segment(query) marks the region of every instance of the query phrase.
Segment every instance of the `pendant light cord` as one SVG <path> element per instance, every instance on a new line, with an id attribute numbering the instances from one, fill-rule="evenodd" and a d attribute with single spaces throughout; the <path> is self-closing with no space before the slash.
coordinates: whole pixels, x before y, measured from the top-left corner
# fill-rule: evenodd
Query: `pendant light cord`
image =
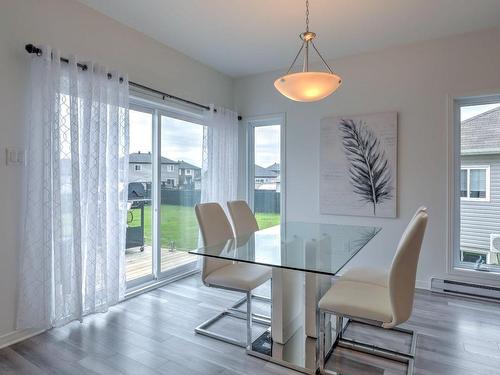
<path id="1" fill-rule="evenodd" d="M 314 43 L 312 39 L 307 39 L 303 38 L 302 44 L 298 52 L 292 62 L 286 73 L 287 76 L 291 71 L 301 53 L 305 47 L 304 63 L 304 67 L 303 72 L 308 72 L 309 58 L 309 43 L 311 44 L 315 51 L 318 55 L 325 66 L 331 74 L 335 74 L 327 62 L 320 53 Z M 300 35 L 301 36 L 309 32 L 309 0 L 306 0 L 306 13 L 305 17 L 306 27 L 306 32 Z"/>
<path id="2" fill-rule="evenodd" d="M 309 32 L 309 0 L 306 0 L 306 32 Z"/>

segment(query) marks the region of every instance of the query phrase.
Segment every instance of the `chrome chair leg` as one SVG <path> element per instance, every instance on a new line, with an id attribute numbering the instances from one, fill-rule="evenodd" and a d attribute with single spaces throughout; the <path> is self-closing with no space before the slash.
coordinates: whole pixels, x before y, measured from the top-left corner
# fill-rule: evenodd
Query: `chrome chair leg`
<path id="1" fill-rule="evenodd" d="M 354 322 L 374 326 L 380 328 L 380 325 L 361 320 L 357 320 L 347 316 L 347 323 L 345 327 L 343 326 L 344 316 L 336 314 L 336 333 L 337 337 L 333 344 L 332 349 L 326 353 L 325 346 L 325 322 L 327 312 L 320 310 L 319 315 L 320 315 L 319 358 L 319 370 L 320 374 L 335 374 L 325 369 L 325 363 L 327 359 L 333 352 L 337 346 L 352 350 L 403 363 L 407 365 L 407 375 L 413 375 L 414 371 L 414 359 L 416 352 L 417 335 L 414 331 L 397 327 L 388 330 L 395 331 L 411 335 L 411 342 L 409 352 L 401 352 L 346 338 L 342 335 L 350 322 Z"/>
<path id="2" fill-rule="evenodd" d="M 251 292 L 245 292 L 246 296 L 239 300 L 232 306 L 219 313 L 213 317 L 202 323 L 195 328 L 195 333 L 203 335 L 244 348 L 248 348 L 252 340 L 252 327 L 253 323 L 265 326 L 271 326 L 271 318 L 263 315 L 252 313 L 252 298 L 255 298 Z M 240 341 L 231 337 L 216 333 L 208 330 L 208 327 L 221 319 L 226 316 L 227 316 L 247 321 L 246 328 L 246 339 Z M 248 309 L 245 311 L 239 310 L 238 307 L 247 301 Z M 264 297 L 257 297 L 261 301 Z"/>
<path id="3" fill-rule="evenodd" d="M 247 294 L 247 320 L 246 318 L 247 326 L 247 344 L 246 346 L 249 351 L 251 349 L 252 341 L 252 294 L 250 290 Z"/>
<path id="4" fill-rule="evenodd" d="M 336 315 L 336 334 L 337 338 L 335 339 L 339 340 L 342 338 L 343 334 L 343 317 L 338 315 Z"/>
<path id="5" fill-rule="evenodd" d="M 324 374 L 325 360 L 325 314 L 324 312 L 320 310 L 319 313 L 319 333 L 318 337 L 319 341 L 319 368 L 320 374 Z"/>

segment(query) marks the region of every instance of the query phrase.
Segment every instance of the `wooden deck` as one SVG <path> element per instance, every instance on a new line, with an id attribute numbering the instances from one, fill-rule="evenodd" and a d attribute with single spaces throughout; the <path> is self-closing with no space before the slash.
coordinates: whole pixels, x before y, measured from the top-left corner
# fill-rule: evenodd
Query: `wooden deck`
<path id="1" fill-rule="evenodd" d="M 139 247 L 126 250 L 126 280 L 129 281 L 136 279 L 140 277 L 150 275 L 152 271 L 152 246 L 145 246 L 144 251 L 140 251 Z M 162 249 L 161 256 L 161 271 L 167 271 L 197 260 L 197 256 L 184 251 L 176 251 L 178 250 L 171 251 L 168 249 Z"/>

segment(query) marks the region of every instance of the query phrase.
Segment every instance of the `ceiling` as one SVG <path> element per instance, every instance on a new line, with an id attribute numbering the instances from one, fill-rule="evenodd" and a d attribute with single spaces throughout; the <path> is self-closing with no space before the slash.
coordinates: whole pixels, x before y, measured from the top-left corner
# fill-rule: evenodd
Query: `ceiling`
<path id="1" fill-rule="evenodd" d="M 300 0 L 78 0 L 83 3 L 221 72 L 234 77 L 287 68 L 298 50 L 300 43 L 298 36 L 304 29 L 305 0 Z M 310 29 L 318 34 L 316 45 L 326 58 L 333 59 L 420 41 L 433 39 L 500 26 L 500 0 L 310 0 Z"/>

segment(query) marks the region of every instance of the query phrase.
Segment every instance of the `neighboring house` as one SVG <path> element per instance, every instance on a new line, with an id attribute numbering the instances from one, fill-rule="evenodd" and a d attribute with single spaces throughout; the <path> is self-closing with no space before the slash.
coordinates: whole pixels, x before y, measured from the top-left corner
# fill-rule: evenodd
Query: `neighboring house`
<path id="1" fill-rule="evenodd" d="M 201 168 L 182 160 L 178 162 L 178 167 L 179 187 L 180 189 L 191 190 L 197 190 L 201 189 Z"/>
<path id="2" fill-rule="evenodd" d="M 151 183 L 152 179 L 152 157 L 151 153 L 143 153 L 139 152 L 129 154 L 129 182 L 136 182 Z M 174 161 L 165 157 L 161 157 L 161 179 L 162 187 L 167 188 L 176 188 L 179 184 L 179 177 L 178 168 L 179 162 Z"/>
<path id="3" fill-rule="evenodd" d="M 275 163 L 270 166 L 266 168 L 266 169 L 276 172 L 279 176 L 280 172 L 280 165 L 279 163 Z"/>
<path id="4" fill-rule="evenodd" d="M 265 169 L 267 169 L 277 173 L 277 177 L 275 182 L 274 183 L 274 189 L 270 189 L 273 190 L 277 191 L 275 192 L 280 192 L 280 165 L 279 163 L 275 163 L 270 166 Z M 265 186 L 261 186 L 261 189 L 265 189 L 267 187 Z"/>
<path id="5" fill-rule="evenodd" d="M 496 252 L 495 247 L 499 250 L 500 240 L 494 240 L 497 236 L 500 237 L 500 107 L 491 110 L 461 122 L 461 173 L 460 177 L 461 195 L 461 235 L 460 244 L 462 261 L 476 262 L 481 256 L 488 264 L 500 264 L 500 252 Z"/>
<path id="6" fill-rule="evenodd" d="M 255 165 L 255 176 L 254 174 L 255 182 L 255 190 L 270 190 L 279 191 L 279 184 L 280 180 L 279 169 L 279 164 L 274 164 L 268 168 L 264 168 L 258 165 Z M 278 171 L 269 168 L 278 166 Z"/>

